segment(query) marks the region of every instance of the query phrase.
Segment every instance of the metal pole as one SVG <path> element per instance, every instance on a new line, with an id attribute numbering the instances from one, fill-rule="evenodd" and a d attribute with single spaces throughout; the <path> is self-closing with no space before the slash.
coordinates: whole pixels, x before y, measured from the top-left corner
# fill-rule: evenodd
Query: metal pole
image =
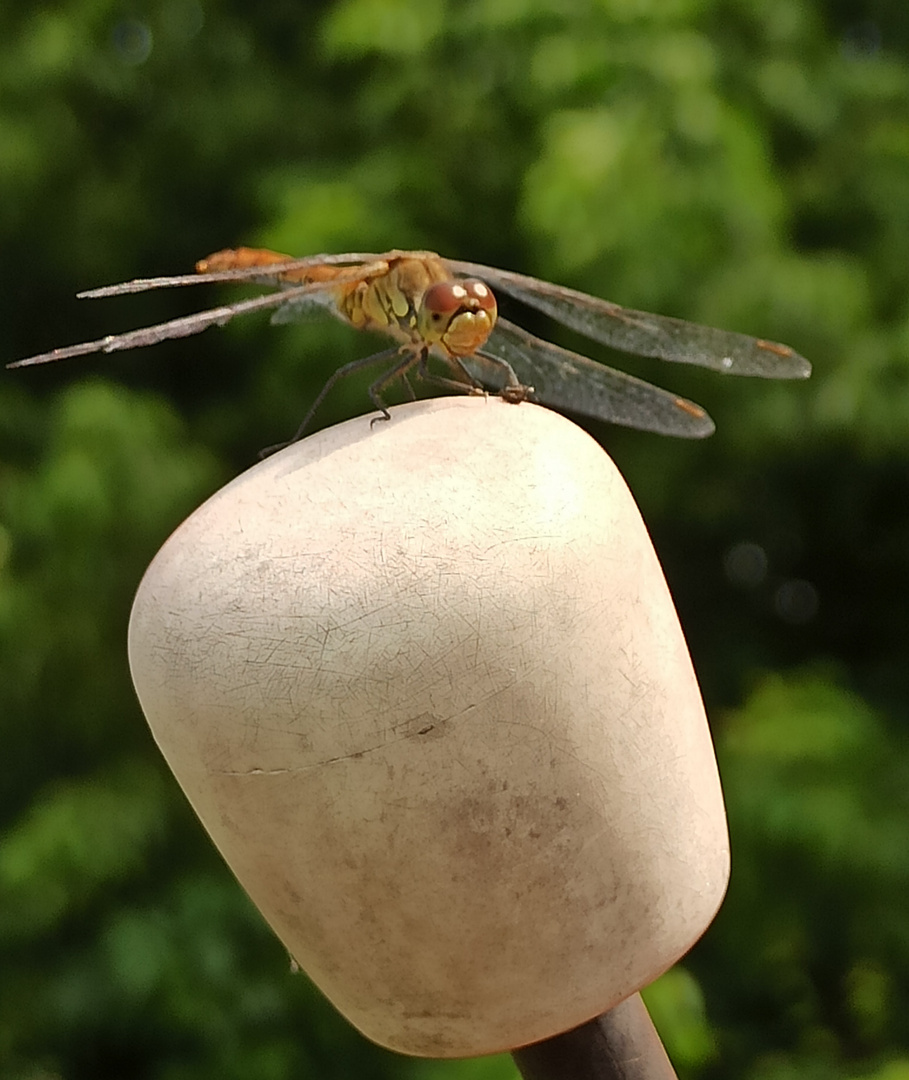
<path id="1" fill-rule="evenodd" d="M 513 1058 L 524 1080 L 677 1080 L 676 1074 L 668 1058 L 640 995 L 636 993 L 607 1012 L 575 1029 L 514 1051 Z"/>

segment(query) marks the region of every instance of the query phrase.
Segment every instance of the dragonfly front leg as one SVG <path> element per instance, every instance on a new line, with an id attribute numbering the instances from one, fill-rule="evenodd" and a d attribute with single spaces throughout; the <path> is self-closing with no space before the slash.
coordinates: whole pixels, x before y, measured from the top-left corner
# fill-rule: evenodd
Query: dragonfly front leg
<path id="1" fill-rule="evenodd" d="M 428 362 L 429 350 L 424 350 L 418 368 L 418 373 L 422 379 L 428 383 L 462 393 L 480 394 L 485 393 L 485 389 L 466 369 L 457 357 L 445 356 L 446 360 L 456 373 L 463 373 L 463 381 L 459 379 L 452 379 L 436 374 L 428 369 Z"/>
<path id="2" fill-rule="evenodd" d="M 516 404 L 524 401 L 533 400 L 534 388 L 522 383 L 518 378 L 511 364 L 505 359 L 478 350 L 470 358 L 493 366 L 504 375 L 504 380 L 497 392 L 500 397 L 507 402 Z M 466 371 L 460 358 L 456 358 L 460 366 Z M 472 378 L 468 372 L 468 376 Z"/>
<path id="3" fill-rule="evenodd" d="M 502 387 L 499 392 L 499 396 L 505 401 L 514 404 L 518 404 L 525 401 L 534 401 L 534 387 L 525 385 L 520 383 L 506 385 Z"/>
<path id="4" fill-rule="evenodd" d="M 404 360 L 386 373 L 370 387 L 369 393 L 373 402 L 383 415 L 373 419 L 372 423 L 391 418 L 380 395 L 388 385 L 398 379 L 403 382 L 411 396 L 411 400 L 415 400 L 413 390 L 407 377 L 409 371 L 415 366 L 418 375 L 427 383 L 444 388 L 456 390 L 461 393 L 485 393 L 483 387 L 458 363 L 458 368 L 464 371 L 465 382 L 438 375 L 428 369 L 429 348 L 424 346 L 416 350 L 404 346 L 401 351 L 406 350 Z"/>
<path id="5" fill-rule="evenodd" d="M 413 390 L 407 378 L 407 374 L 414 365 L 422 366 L 425 361 L 426 348 L 417 351 L 411 346 L 405 345 L 390 352 L 403 357 L 398 364 L 385 373 L 370 386 L 368 392 L 371 400 L 382 415 L 371 420 L 371 427 L 380 420 L 386 421 L 391 419 L 390 413 L 384 401 L 380 395 L 390 384 L 397 380 L 401 380 L 407 388 L 412 400 L 416 400 Z"/>

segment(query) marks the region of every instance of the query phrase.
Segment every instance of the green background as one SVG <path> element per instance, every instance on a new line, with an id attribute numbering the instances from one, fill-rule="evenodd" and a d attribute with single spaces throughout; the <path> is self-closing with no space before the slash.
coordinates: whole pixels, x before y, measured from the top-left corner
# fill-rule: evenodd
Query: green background
<path id="1" fill-rule="evenodd" d="M 904 0 L 278 0 L 67 0 L 0 6 L 0 357 L 5 360 L 181 314 L 227 295 L 214 289 L 78 303 L 76 290 L 132 277 L 189 270 L 200 255 L 244 242 L 300 253 L 416 247 L 524 271 L 631 305 L 788 342 L 815 363 L 810 383 L 770 384 L 594 353 L 701 402 L 718 422 L 717 435 L 696 445 L 589 424 L 623 470 L 654 536 L 700 676 L 720 759 L 732 834 L 733 876 L 726 906 L 694 952 L 648 991 L 648 1004 L 682 1078 L 909 1078 L 909 206 L 909 11 Z M 0 1079 L 272 1080 L 339 1077 L 500 1080 L 517 1075 L 508 1056 L 461 1062 L 417 1062 L 371 1047 L 289 968 L 285 954 L 219 860 L 156 751 L 130 688 L 124 636 L 132 595 L 145 566 L 180 519 L 268 444 L 290 435 L 327 373 L 369 346 L 339 323 L 276 327 L 255 316 L 182 343 L 0 375 Z M 365 411 L 365 381 L 351 381 L 330 398 L 322 423 Z"/>

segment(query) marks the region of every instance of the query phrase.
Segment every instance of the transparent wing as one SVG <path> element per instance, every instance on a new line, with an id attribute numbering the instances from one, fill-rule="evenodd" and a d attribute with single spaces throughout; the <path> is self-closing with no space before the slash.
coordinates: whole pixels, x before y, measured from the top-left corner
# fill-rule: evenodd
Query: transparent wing
<path id="1" fill-rule="evenodd" d="M 643 381 L 538 338 L 504 319 L 499 319 L 489 340 L 476 356 L 463 358 L 464 366 L 482 383 L 501 389 L 505 381 L 503 371 L 495 371 L 494 360 L 507 362 L 523 384 L 534 389 L 529 399 L 552 407 L 630 427 L 678 437 L 699 438 L 710 435 L 714 430 L 714 423 L 701 407 L 685 399 Z"/>
<path id="2" fill-rule="evenodd" d="M 384 255 L 353 253 L 311 256 L 277 262 L 272 265 L 247 266 L 235 269 L 149 278 L 142 278 L 83 291 L 76 295 L 81 299 L 96 299 L 160 289 L 218 282 L 250 282 L 275 285 L 284 288 L 294 287 L 292 283 L 282 280 L 282 275 L 323 265 L 349 267 L 350 273 L 341 272 L 332 281 L 342 281 L 372 272 L 386 264 L 389 258 L 403 253 L 394 251 Z M 329 286 L 330 282 L 318 283 L 323 289 Z"/>
<path id="3" fill-rule="evenodd" d="M 311 292 L 289 297 L 285 294 L 281 305 L 276 308 L 269 321 L 274 325 L 281 325 L 310 320 L 314 318 L 324 317 L 328 313 L 346 322 L 338 310 L 331 292 L 323 288 Z"/>
<path id="4" fill-rule="evenodd" d="M 466 262 L 453 261 L 448 264 L 458 273 L 480 277 L 493 287 L 548 315 L 591 339 L 628 353 L 695 365 L 722 372 L 771 378 L 807 378 L 811 372 L 811 364 L 788 346 L 738 333 L 703 326 L 680 319 L 632 310 L 578 291 L 512 272 Z"/>
<path id="5" fill-rule="evenodd" d="M 311 285 L 297 286 L 189 315 L 151 326 L 67 347 L 59 348 L 7 364 L 9 368 L 37 365 L 94 353 L 107 353 L 152 345 L 170 339 L 192 336 L 214 325 L 223 326 L 237 316 L 255 311 L 281 307 L 286 304 L 302 307 L 315 304 L 330 306 L 330 298 L 324 282 Z M 295 317 L 292 313 L 287 320 L 279 321 L 291 321 Z"/>
<path id="6" fill-rule="evenodd" d="M 222 281 L 243 281 L 278 286 L 278 291 L 116 335 L 53 350 L 10 363 L 8 368 L 36 365 L 100 352 L 107 353 L 152 345 L 164 340 L 191 336 L 213 325 L 224 325 L 236 316 L 276 307 L 273 323 L 291 322 L 308 317 L 316 307 L 334 309 L 332 288 L 344 282 L 379 273 L 387 268 L 387 258 L 401 253 L 391 252 L 384 256 L 352 253 L 329 256 L 315 256 L 277 262 L 272 266 L 248 266 L 240 269 L 164 277 L 139 279 L 77 293 L 79 298 L 103 298 L 170 287 Z M 298 285 L 281 275 L 325 265 L 339 266 L 338 272 L 328 280 Z"/>

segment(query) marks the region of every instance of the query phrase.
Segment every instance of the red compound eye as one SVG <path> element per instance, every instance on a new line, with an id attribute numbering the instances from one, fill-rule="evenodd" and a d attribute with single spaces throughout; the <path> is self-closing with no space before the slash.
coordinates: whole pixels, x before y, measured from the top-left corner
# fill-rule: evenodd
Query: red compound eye
<path id="1" fill-rule="evenodd" d="M 425 309 L 433 319 L 450 318 L 462 305 L 466 297 L 466 293 L 461 286 L 453 282 L 445 282 L 431 286 L 424 295 L 423 302 Z"/>
<path id="2" fill-rule="evenodd" d="M 494 295 L 489 287 L 483 282 L 477 279 L 469 279 L 459 283 L 467 292 L 469 305 L 485 312 L 496 312 L 497 306 Z"/>
<path id="3" fill-rule="evenodd" d="M 475 279 L 469 279 L 462 281 L 441 282 L 430 287 L 424 295 L 423 304 L 426 311 L 434 321 L 450 318 L 460 310 L 495 312 L 496 302 L 492 292 L 483 282 Z"/>

